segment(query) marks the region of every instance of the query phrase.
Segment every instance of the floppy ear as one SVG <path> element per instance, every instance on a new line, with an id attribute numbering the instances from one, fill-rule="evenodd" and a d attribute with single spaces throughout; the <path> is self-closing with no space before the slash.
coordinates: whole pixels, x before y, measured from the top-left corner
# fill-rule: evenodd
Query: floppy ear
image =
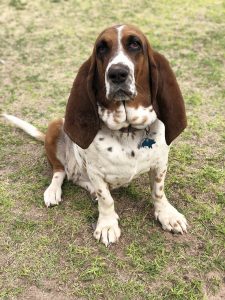
<path id="1" fill-rule="evenodd" d="M 150 74 L 150 82 L 152 105 L 156 112 L 158 118 L 164 123 L 165 127 L 165 138 L 168 145 L 184 130 L 187 125 L 187 123 L 184 102 L 182 95 L 175 76 L 166 58 L 162 55 L 157 52 L 153 51 L 149 46 L 148 54 L 149 58 Z"/>
<path id="2" fill-rule="evenodd" d="M 95 97 L 94 86 L 93 87 L 94 82 L 95 72 L 96 66 L 95 55 L 92 55 L 80 68 L 76 77 L 74 81 L 68 101 L 66 109 L 65 119 L 64 126 L 64 130 L 71 140 L 84 149 L 88 148 L 91 143 L 96 135 L 99 129 L 99 119 L 97 109 L 97 105 Z"/>

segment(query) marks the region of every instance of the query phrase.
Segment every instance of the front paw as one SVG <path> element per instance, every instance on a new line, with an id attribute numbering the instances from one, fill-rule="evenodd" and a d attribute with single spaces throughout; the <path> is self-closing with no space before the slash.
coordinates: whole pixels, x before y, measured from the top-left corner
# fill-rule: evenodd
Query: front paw
<path id="1" fill-rule="evenodd" d="M 62 192 L 61 187 L 54 185 L 51 184 L 46 190 L 44 193 L 44 201 L 46 206 L 48 207 L 58 205 L 61 201 L 62 200 L 61 197 Z"/>
<path id="2" fill-rule="evenodd" d="M 183 234 L 184 232 L 187 233 L 187 223 L 186 218 L 173 207 L 169 202 L 165 201 L 163 201 L 163 202 L 155 204 L 155 218 L 161 223 L 164 230 L 171 231 L 175 233 L 179 233 Z"/>
<path id="3" fill-rule="evenodd" d="M 96 228 L 94 232 L 94 237 L 99 241 L 101 240 L 105 245 L 106 247 L 112 243 L 116 243 L 118 240 L 121 234 L 121 231 L 118 225 L 118 220 L 119 218 L 117 214 L 115 213 L 111 214 L 113 215 L 105 216 L 99 215 L 99 216 Z"/>

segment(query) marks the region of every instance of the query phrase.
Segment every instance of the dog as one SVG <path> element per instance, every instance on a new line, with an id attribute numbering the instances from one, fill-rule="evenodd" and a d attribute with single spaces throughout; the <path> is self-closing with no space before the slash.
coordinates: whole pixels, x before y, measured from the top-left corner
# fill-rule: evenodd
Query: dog
<path id="1" fill-rule="evenodd" d="M 61 187 L 65 177 L 86 190 L 98 201 L 99 216 L 93 236 L 107 246 L 118 241 L 121 234 L 118 222 L 119 217 L 114 208 L 114 201 L 111 195 L 110 190 L 126 185 L 142 174 L 149 172 L 156 219 L 160 222 L 164 230 L 182 234 L 187 231 L 187 222 L 184 216 L 175 209 L 168 201 L 164 192 L 164 182 L 167 170 L 168 156 L 171 142 L 184 130 L 187 124 L 183 98 L 174 74 L 168 62 L 164 56 L 152 49 L 145 35 L 136 26 L 126 25 L 118 25 L 106 29 L 97 37 L 92 54 L 81 66 L 73 84 L 66 108 L 65 118 L 54 120 L 49 126 L 45 135 L 32 125 L 11 115 L 4 114 L 4 117 L 38 140 L 44 141 L 48 159 L 53 168 L 53 175 L 51 183 L 44 194 L 44 201 L 47 207 L 59 204 L 61 200 Z"/>

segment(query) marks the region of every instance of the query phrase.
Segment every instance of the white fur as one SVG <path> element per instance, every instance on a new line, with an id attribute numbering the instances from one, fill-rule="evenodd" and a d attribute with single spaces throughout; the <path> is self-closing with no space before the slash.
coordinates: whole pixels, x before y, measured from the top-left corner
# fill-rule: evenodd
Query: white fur
<path id="1" fill-rule="evenodd" d="M 173 207 L 167 200 L 168 199 L 163 199 L 163 200 L 155 202 L 155 218 L 159 220 L 162 225 L 163 230 L 171 231 L 182 234 L 187 232 L 187 223 L 186 218 Z"/>
<path id="2" fill-rule="evenodd" d="M 126 112 L 123 103 L 120 103 L 118 108 L 112 111 L 98 105 L 98 112 L 99 116 L 106 125 L 109 128 L 113 130 L 118 130 L 125 127 L 128 127 L 129 124 L 126 119 Z"/>
<path id="3" fill-rule="evenodd" d="M 105 127 L 101 129 L 90 146 L 85 152 L 85 157 L 88 162 L 87 172 L 94 178 L 100 176 L 113 188 L 129 183 L 132 179 L 137 177 L 141 174 L 147 172 L 152 168 L 154 169 L 160 166 L 165 169 L 167 163 L 169 148 L 166 143 L 164 135 L 165 129 L 163 123 L 157 119 L 149 128 L 150 131 L 148 137 L 153 139 L 157 142 L 150 148 L 143 148 L 137 149 L 140 142 L 146 134 L 144 130 L 137 131 L 133 134 L 123 133 L 119 131 L 112 131 Z M 107 151 L 110 146 L 113 151 Z M 132 151 L 134 152 L 134 156 L 132 158 Z M 99 140 L 104 137 L 103 141 Z"/>
<path id="4" fill-rule="evenodd" d="M 12 115 L 6 114 L 2 114 L 2 116 L 17 127 L 23 130 L 30 135 L 36 139 L 42 141 L 44 141 L 45 137 L 46 136 L 35 127 L 29 123 L 16 117 Z"/>
<path id="5" fill-rule="evenodd" d="M 50 185 L 46 190 L 44 194 L 44 201 L 47 207 L 57 205 L 62 201 L 61 196 L 62 192 L 61 188 L 63 181 L 65 177 L 65 172 L 63 171 L 59 171 L 61 172 L 55 172 L 53 176 L 52 181 Z"/>
<path id="6" fill-rule="evenodd" d="M 139 129 L 143 129 L 152 124 L 156 121 L 157 117 L 155 112 L 153 109 L 152 105 L 145 107 L 141 106 L 141 105 L 136 108 L 131 107 L 130 108 L 129 103 L 125 102 L 125 104 L 121 103 L 120 104 L 118 108 L 114 110 L 109 110 L 105 108 L 98 105 L 98 112 L 99 116 L 103 122 L 104 122 L 107 127 L 113 130 L 119 130 L 119 129 L 128 127 L 130 125 L 135 128 Z"/>
<path id="7" fill-rule="evenodd" d="M 155 211 L 155 217 L 161 222 L 163 229 L 179 233 L 183 233 L 187 231 L 187 222 L 184 216 L 177 211 L 168 201 L 164 192 L 164 183 L 167 167 L 169 148 L 166 143 L 165 138 L 165 126 L 160 120 L 156 119 L 148 128 L 148 133 L 143 129 L 130 133 L 124 133 L 118 130 L 112 130 L 103 125 L 88 149 L 83 149 L 71 141 L 69 137 L 63 132 L 58 141 L 57 148 L 57 157 L 64 166 L 65 171 L 54 172 L 51 184 L 46 190 L 44 194 L 44 201 L 47 207 L 61 203 L 61 196 L 62 192 L 61 187 L 65 176 L 91 193 L 92 196 L 97 196 L 99 212 L 99 216 L 94 235 L 97 240 L 101 240 L 107 246 L 118 241 L 121 233 L 118 223 L 118 217 L 114 207 L 114 201 L 109 190 L 122 186 L 126 186 L 133 179 L 146 172 L 150 172 L 151 178 L 152 197 L 154 201 Z M 33 126 L 15 117 L 11 116 L 9 120 L 29 133 L 34 131 L 26 130 L 33 127 Z M 147 137 L 155 141 L 151 148 L 138 147 L 142 139 Z"/>
<path id="8" fill-rule="evenodd" d="M 134 65 L 130 58 L 124 52 L 121 40 L 121 34 L 124 27 L 124 25 L 121 26 L 117 28 L 118 38 L 118 48 L 116 52 L 116 54 L 110 61 L 106 69 L 105 76 L 106 96 L 108 99 L 110 92 L 110 84 L 108 80 L 108 76 L 107 76 L 109 68 L 114 64 L 122 64 L 127 66 L 129 70 L 129 74 L 128 79 L 130 83 L 129 89 L 132 94 L 135 95 L 136 95 L 136 90 L 134 72 Z"/>
<path id="9" fill-rule="evenodd" d="M 146 134 L 144 129 L 137 131 L 133 134 L 123 133 L 119 131 L 112 131 L 104 126 L 98 133 L 93 142 L 87 150 L 77 150 L 85 153 L 84 159 L 87 161 L 87 176 L 90 180 L 93 186 L 95 191 L 101 190 L 101 194 L 97 194 L 98 198 L 99 212 L 99 217 L 96 229 L 94 233 L 94 237 L 99 240 L 100 238 L 106 246 L 111 243 L 118 240 L 120 235 L 120 231 L 118 226 L 117 215 L 114 208 L 114 202 L 108 188 L 112 189 L 127 185 L 130 182 L 135 178 L 139 177 L 142 173 L 150 172 L 150 170 L 165 170 L 167 166 L 169 148 L 165 141 L 165 129 L 164 124 L 157 119 L 150 127 L 149 137 L 157 142 L 150 148 L 137 148 L 140 142 Z"/>
<path id="10" fill-rule="evenodd" d="M 94 237 L 99 241 L 101 240 L 105 245 L 107 247 L 109 245 L 118 241 L 121 234 L 121 231 L 118 225 L 118 215 L 114 212 L 110 213 L 112 214 L 106 215 L 99 214 L 99 216 L 96 228 L 94 232 Z"/>
<path id="11" fill-rule="evenodd" d="M 152 105 L 145 107 L 141 106 L 141 105 L 136 108 L 131 107 L 125 104 L 125 107 L 127 120 L 134 128 L 141 129 L 145 128 L 155 122 L 157 117 L 155 112 L 153 109 Z"/>
<path id="12" fill-rule="evenodd" d="M 125 186 L 135 178 L 151 170 L 165 170 L 167 166 L 169 148 L 165 141 L 165 128 L 163 123 L 157 119 L 149 128 L 148 137 L 155 140 L 156 143 L 150 148 L 138 148 L 139 143 L 146 135 L 145 130 L 139 130 L 134 133 L 123 133 L 117 130 L 111 130 L 103 125 L 88 149 L 83 149 L 74 143 L 65 135 L 64 140 L 65 145 L 59 141 L 61 149 L 58 153 L 58 157 L 64 166 L 67 177 L 93 194 L 94 192 L 98 200 L 99 216 L 96 228 L 94 232 L 94 236 L 97 240 L 101 240 L 107 246 L 111 243 L 117 242 L 120 236 L 120 229 L 118 223 L 118 217 L 114 207 L 114 201 L 111 195 L 110 190 L 121 186 Z M 53 175 L 53 180 L 49 188 L 45 193 L 45 202 L 47 206 L 57 204 L 56 197 L 57 193 L 61 194 L 61 188 L 62 180 L 55 183 Z M 155 185 L 153 190 L 158 191 Z"/>

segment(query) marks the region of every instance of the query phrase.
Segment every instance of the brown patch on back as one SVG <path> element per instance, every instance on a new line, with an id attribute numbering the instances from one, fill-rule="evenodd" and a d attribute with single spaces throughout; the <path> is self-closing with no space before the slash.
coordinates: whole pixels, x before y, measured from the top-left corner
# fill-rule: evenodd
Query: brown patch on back
<path id="1" fill-rule="evenodd" d="M 63 124 L 63 119 L 56 119 L 49 124 L 46 134 L 45 141 L 45 147 L 48 159 L 51 164 L 53 168 L 53 172 L 64 170 L 64 167 L 57 157 L 56 152 L 57 154 L 57 143 L 61 133 L 61 131 Z"/>

